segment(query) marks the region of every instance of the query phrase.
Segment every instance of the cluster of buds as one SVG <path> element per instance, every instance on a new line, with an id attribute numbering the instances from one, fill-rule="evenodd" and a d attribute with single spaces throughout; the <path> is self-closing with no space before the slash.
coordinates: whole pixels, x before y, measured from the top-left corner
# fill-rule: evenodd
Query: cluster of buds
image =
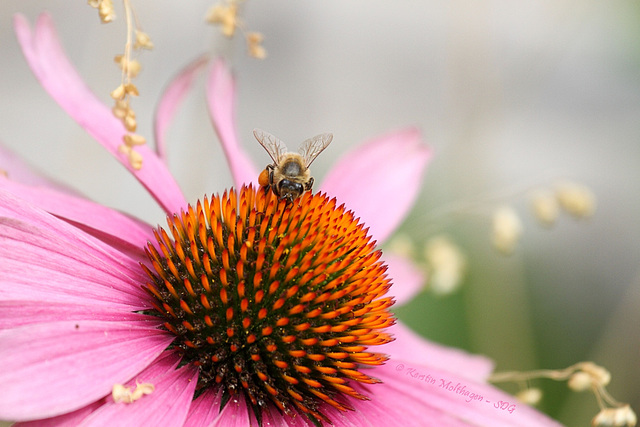
<path id="1" fill-rule="evenodd" d="M 561 209 L 576 219 L 582 219 L 591 217 L 595 211 L 596 203 L 595 197 L 592 191 L 584 185 L 572 182 L 563 182 L 557 184 L 551 189 L 537 190 L 533 195 L 531 199 L 531 205 L 536 218 L 543 226 L 551 226 L 555 224 Z"/>
<path id="2" fill-rule="evenodd" d="M 123 0 L 127 29 L 127 40 L 123 54 L 119 54 L 114 57 L 115 62 L 121 70 L 121 84 L 110 93 L 115 102 L 112 111 L 115 117 L 121 121 L 127 132 L 123 138 L 123 144 L 119 147 L 119 151 L 126 155 L 132 168 L 139 170 L 142 166 L 142 156 L 134 150 L 135 145 L 143 145 L 146 141 L 143 136 L 136 134 L 137 124 L 135 111 L 131 107 L 131 97 L 140 95 L 137 88 L 131 81 L 138 75 L 141 69 L 139 61 L 133 58 L 133 54 L 144 49 L 150 50 L 154 47 L 148 34 L 140 30 L 137 25 L 132 23 L 133 9 L 129 0 Z M 89 0 L 89 5 L 98 9 L 101 22 L 106 23 L 111 22 L 115 16 L 112 0 Z"/>
<path id="3" fill-rule="evenodd" d="M 568 388 L 575 392 L 592 391 L 596 397 L 600 410 L 592 420 L 592 427 L 632 427 L 636 425 L 637 418 L 635 413 L 628 404 L 616 401 L 607 391 L 606 386 L 611 382 L 611 374 L 607 369 L 592 362 L 587 361 L 578 363 L 562 370 L 544 370 L 528 372 L 512 372 L 496 373 L 490 377 L 490 381 L 495 382 L 513 381 L 522 382 L 527 382 L 534 379 L 545 378 L 560 381 L 567 381 Z M 542 392 L 536 388 L 526 388 L 515 395 L 524 403 L 535 405 L 542 399 Z"/>
<path id="4" fill-rule="evenodd" d="M 132 58 L 132 52 L 144 49 L 149 50 L 153 48 L 153 44 L 148 34 L 131 25 L 131 20 L 127 18 L 127 42 L 125 46 L 125 54 L 115 55 L 114 60 L 121 70 L 122 74 L 121 84 L 115 90 L 110 93 L 115 102 L 112 112 L 121 121 L 128 132 L 123 138 L 124 144 L 119 147 L 120 152 L 125 153 L 128 157 L 130 165 L 138 171 L 142 166 L 142 159 L 141 155 L 133 150 L 134 145 L 142 145 L 147 141 L 141 135 L 135 134 L 137 127 L 136 115 L 130 104 L 131 97 L 139 95 L 138 88 L 130 81 L 140 73 L 141 65 L 137 60 Z M 125 7 L 128 18 L 131 13 L 130 7 L 125 0 Z M 132 39 L 135 40 L 132 46 Z"/>
<path id="5" fill-rule="evenodd" d="M 554 225 L 562 210 L 577 220 L 591 217 L 595 211 L 596 203 L 595 195 L 589 188 L 581 184 L 570 182 L 565 182 L 554 185 L 552 189 L 536 189 L 531 196 L 531 206 L 533 214 L 540 224 L 547 228 Z M 508 206 L 502 206 L 495 211 L 493 217 L 492 240 L 493 245 L 499 252 L 507 255 L 512 253 L 520 238 L 523 230 L 522 223 L 516 211 Z"/>
<path id="6" fill-rule="evenodd" d="M 207 11 L 205 18 L 206 22 L 219 26 L 223 35 L 228 38 L 232 38 L 238 29 L 243 35 L 246 42 L 249 55 L 258 59 L 264 59 L 266 56 L 266 51 L 262 45 L 263 37 L 262 33 L 256 32 L 246 31 L 244 23 L 239 17 L 239 0 L 228 0 L 216 4 Z"/>

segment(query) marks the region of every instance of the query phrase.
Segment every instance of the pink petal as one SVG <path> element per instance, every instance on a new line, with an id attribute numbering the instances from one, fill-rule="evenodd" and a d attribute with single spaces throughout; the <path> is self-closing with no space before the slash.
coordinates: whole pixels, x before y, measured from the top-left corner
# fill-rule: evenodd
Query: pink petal
<path id="1" fill-rule="evenodd" d="M 426 280 L 425 274 L 414 265 L 409 259 L 390 253 L 384 253 L 381 260 L 388 266 L 387 274 L 393 283 L 387 295 L 395 297 L 396 305 L 405 304 L 421 291 Z"/>
<path id="2" fill-rule="evenodd" d="M 212 427 L 216 426 L 225 427 L 244 427 L 249 425 L 253 425 L 257 422 L 253 416 L 249 417 L 249 411 L 244 398 L 240 396 L 232 397 L 220 412 L 220 405 L 222 397 L 222 389 L 216 390 L 211 389 L 201 395 L 193 403 L 188 418 L 187 422 L 184 427 L 203 427 L 207 426 Z M 271 425 L 269 424 L 263 423 L 263 425 Z"/>
<path id="3" fill-rule="evenodd" d="M 145 425 L 154 426 L 181 426 L 185 421 L 194 395 L 195 387 L 197 383 L 197 371 L 188 365 L 176 370 L 171 358 L 165 362 L 152 364 L 147 370 L 138 374 L 128 385 L 132 388 L 137 383 L 151 383 L 156 388 L 153 392 L 132 403 L 116 403 L 109 397 L 106 404 L 91 414 L 81 425 L 85 426 L 113 426 L 120 425 L 141 426 Z"/>
<path id="4" fill-rule="evenodd" d="M 220 412 L 220 404 L 222 396 L 222 388 L 217 389 L 219 390 L 209 389 L 204 392 L 193 401 L 190 407 L 187 419 L 183 427 L 205 427 L 210 425 Z"/>
<path id="5" fill-rule="evenodd" d="M 26 19 L 20 15 L 15 15 L 14 24 L 16 33 L 26 59 L 35 75 L 45 89 L 70 116 L 124 165 L 142 184 L 158 202 L 167 213 L 179 212 L 180 208 L 185 207 L 186 202 L 177 184 L 166 167 L 147 145 L 138 146 L 134 149 L 144 158 L 142 168 L 136 171 L 130 164 L 126 156 L 118 151 L 118 147 L 123 144 L 122 138 L 127 133 L 121 122 L 113 116 L 109 107 L 104 104 L 87 88 L 78 74 L 68 60 L 61 47 L 50 16 L 43 13 L 36 23 L 35 33 L 32 32 Z"/>
<path id="6" fill-rule="evenodd" d="M 443 426 L 479 426 L 506 427 L 521 426 L 534 427 L 552 426 L 559 427 L 560 424 L 524 404 L 517 402 L 514 397 L 503 392 L 492 386 L 461 377 L 456 374 L 402 361 L 394 360 L 374 369 L 371 374 L 384 382 L 366 388 L 371 401 L 352 401 L 356 411 L 343 414 L 347 420 L 358 420 L 367 421 L 373 425 L 391 425 L 414 426 L 432 425 Z M 515 408 L 511 413 L 508 408 Z"/>
<path id="7" fill-rule="evenodd" d="M 164 92 L 156 110 L 154 124 L 154 129 L 156 148 L 159 157 L 166 163 L 166 153 L 165 134 L 174 117 L 177 110 L 193 83 L 198 74 L 208 62 L 208 57 L 202 56 L 191 63 L 180 72 L 177 77 L 173 79 L 167 88 Z"/>
<path id="8" fill-rule="evenodd" d="M 25 300 L 13 300 L 11 301 L 0 301 L 0 330 L 15 328 L 20 326 L 53 322 L 61 320 L 69 321 L 78 320 L 133 322 L 145 322 L 152 326 L 160 326 L 161 322 L 152 317 L 138 313 L 134 313 L 118 307 L 103 307 L 92 304 L 81 304 L 62 302 L 54 302 L 48 301 L 45 305 L 41 301 Z"/>
<path id="9" fill-rule="evenodd" d="M 414 332 L 402 323 L 398 322 L 387 330 L 395 336 L 395 341 L 380 347 L 379 351 L 388 354 L 393 358 L 401 359 L 414 364 L 425 366 L 443 371 L 448 371 L 473 381 L 484 381 L 493 369 L 493 361 L 483 356 L 470 354 L 458 349 L 444 346 L 428 341 Z"/>
<path id="10" fill-rule="evenodd" d="M 385 240 L 400 224 L 414 203 L 422 182 L 422 177 L 432 152 L 422 141 L 417 129 L 409 129 L 381 137 L 364 144 L 342 157 L 329 173 L 322 183 L 321 189 L 337 199 L 355 213 L 370 228 L 370 232 L 379 243 Z"/>
<path id="11" fill-rule="evenodd" d="M 140 260 L 131 258 L 64 222 L 0 189 L 0 258 L 2 262 L 2 273 L 0 277 L 0 300 L 23 300 L 50 301 L 124 305 L 137 310 L 149 308 L 148 297 L 140 287 L 148 279 L 138 264 Z"/>
<path id="12" fill-rule="evenodd" d="M 110 393 L 113 384 L 126 382 L 151 363 L 171 343 L 173 336 L 155 328 L 155 324 L 145 321 L 114 322 L 86 320 L 71 320 L 29 325 L 7 330 L 0 331 L 0 382 L 3 386 L 3 397 L 0 401 L 0 419 L 24 420 L 44 418 L 60 415 L 83 407 Z"/>
<path id="13" fill-rule="evenodd" d="M 13 424 L 12 427 L 73 427 L 77 426 L 86 418 L 103 404 L 100 400 L 89 405 L 83 407 L 75 411 L 54 417 L 40 420 L 21 422 Z"/>
<path id="14" fill-rule="evenodd" d="M 235 110 L 235 83 L 223 60 L 219 59 L 213 65 L 207 81 L 207 96 L 211 119 L 227 158 L 235 184 L 238 188 L 243 184 L 256 183 L 259 172 L 239 143 L 236 131 Z"/>
<path id="15" fill-rule="evenodd" d="M 137 251 L 139 255 L 144 256 L 143 248 L 149 240 L 154 240 L 151 226 L 112 209 L 82 198 L 63 193 L 52 189 L 46 188 L 31 187 L 0 177 L 0 187 L 34 205 L 81 228 L 91 234 L 109 242 L 113 246 L 125 248 L 132 252 Z"/>

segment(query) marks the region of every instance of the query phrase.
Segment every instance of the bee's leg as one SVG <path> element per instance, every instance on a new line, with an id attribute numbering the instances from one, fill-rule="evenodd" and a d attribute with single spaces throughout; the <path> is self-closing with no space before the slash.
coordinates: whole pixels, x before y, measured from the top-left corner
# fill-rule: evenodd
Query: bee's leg
<path id="1" fill-rule="evenodd" d="M 311 191 L 314 182 L 314 178 L 312 177 L 311 176 L 309 180 L 305 185 L 305 191 Z"/>
<path id="2" fill-rule="evenodd" d="M 273 186 L 273 173 L 274 169 L 273 165 L 270 164 L 266 166 L 266 169 L 268 173 L 268 184 L 264 187 L 265 189 L 265 193 L 266 195 Z"/>

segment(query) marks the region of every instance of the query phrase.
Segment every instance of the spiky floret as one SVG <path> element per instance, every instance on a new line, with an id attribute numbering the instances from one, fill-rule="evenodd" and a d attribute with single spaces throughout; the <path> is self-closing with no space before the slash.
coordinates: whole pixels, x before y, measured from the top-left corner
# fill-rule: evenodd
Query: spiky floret
<path id="1" fill-rule="evenodd" d="M 293 409 L 305 414 L 315 422 L 331 422 L 320 410 L 324 402 L 342 411 L 352 409 L 347 398 L 368 399 L 353 387 L 354 383 L 372 384 L 380 381 L 361 372 L 360 367 L 385 363 L 386 355 L 367 351 L 368 347 L 389 342 L 393 339 L 382 330 L 395 322 L 388 308 L 394 303 L 391 297 L 383 297 L 390 285 L 385 273 L 386 268 L 365 229 L 349 211 L 324 195 L 307 193 L 290 203 L 279 200 L 270 192 L 256 191 L 250 186 L 207 199 L 168 219 L 168 233 L 160 227 L 155 232 L 157 245 L 149 243 L 146 249 L 152 268 L 143 266 L 151 280 L 145 287 L 153 298 L 156 315 L 165 319 L 164 327 L 176 335 L 173 345 L 183 356 L 183 361 L 199 367 L 198 390 L 222 386 L 227 396 L 242 394 L 260 421 L 262 408 L 272 404 L 288 414 Z"/>

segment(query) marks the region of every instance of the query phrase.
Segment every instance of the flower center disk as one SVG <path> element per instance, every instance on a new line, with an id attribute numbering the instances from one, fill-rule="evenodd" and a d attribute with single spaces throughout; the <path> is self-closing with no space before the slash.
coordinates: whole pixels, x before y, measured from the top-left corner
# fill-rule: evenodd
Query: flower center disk
<path id="1" fill-rule="evenodd" d="M 250 186 L 207 199 L 167 220 L 170 234 L 160 227 L 155 232 L 157 245 L 149 243 L 146 249 L 152 268 L 143 267 L 151 280 L 144 288 L 151 294 L 156 316 L 164 319 L 164 327 L 177 336 L 171 346 L 183 356 L 183 362 L 199 367 L 198 391 L 213 387 L 223 387 L 225 399 L 242 393 L 258 420 L 267 405 L 274 405 L 285 413 L 301 412 L 315 422 L 330 421 L 325 414 L 328 405 L 343 411 L 350 409 L 349 398 L 366 399 L 357 389 L 356 383 L 371 384 L 379 381 L 359 371 L 364 365 L 380 365 L 387 359 L 386 355 L 367 351 L 369 346 L 384 344 L 393 339 L 382 330 L 395 322 L 388 308 L 393 304 L 392 297 L 383 297 L 390 285 L 380 255 L 364 228 L 349 211 L 324 195 L 308 193 L 288 204 L 260 188 L 257 192 Z"/>

